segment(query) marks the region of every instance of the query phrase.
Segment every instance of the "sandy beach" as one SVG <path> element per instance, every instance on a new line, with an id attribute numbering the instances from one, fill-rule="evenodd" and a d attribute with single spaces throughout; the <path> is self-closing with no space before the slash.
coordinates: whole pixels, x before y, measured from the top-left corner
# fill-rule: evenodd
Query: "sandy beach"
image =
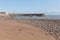
<path id="1" fill-rule="evenodd" d="M 34 26 L 34 27 L 42 29 L 48 32 L 48 34 L 54 37 L 55 38 L 57 39 L 55 40 L 60 40 L 60 20 L 49 20 L 45 19 L 47 20 L 43 19 L 13 19 L 19 23 L 30 25 Z"/>
<path id="2" fill-rule="evenodd" d="M 53 36 L 49 35 L 48 32 L 40 28 L 38 28 L 32 25 L 19 23 L 13 20 L 0 20 L 0 40 L 56 40 Z"/>

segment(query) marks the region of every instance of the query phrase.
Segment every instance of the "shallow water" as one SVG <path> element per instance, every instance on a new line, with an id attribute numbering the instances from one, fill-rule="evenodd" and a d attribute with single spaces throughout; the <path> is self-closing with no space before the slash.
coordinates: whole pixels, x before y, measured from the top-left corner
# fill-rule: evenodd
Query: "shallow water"
<path id="1" fill-rule="evenodd" d="M 28 16 L 18 16 L 12 18 L 22 19 L 20 18 L 27 19 L 49 19 L 60 20 L 60 15 L 47 15 L 45 16 L 40 17 L 38 16 L 30 16 L 32 17 Z"/>

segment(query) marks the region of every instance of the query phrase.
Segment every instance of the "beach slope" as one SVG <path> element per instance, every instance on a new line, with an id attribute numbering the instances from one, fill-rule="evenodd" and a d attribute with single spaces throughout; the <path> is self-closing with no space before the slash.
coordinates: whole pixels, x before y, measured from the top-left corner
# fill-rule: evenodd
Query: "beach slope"
<path id="1" fill-rule="evenodd" d="M 47 33 L 47 32 L 42 29 L 38 28 L 35 27 L 31 25 L 23 24 L 16 22 L 12 20 L 0 20 L 0 40 L 55 40 L 55 38 Z"/>

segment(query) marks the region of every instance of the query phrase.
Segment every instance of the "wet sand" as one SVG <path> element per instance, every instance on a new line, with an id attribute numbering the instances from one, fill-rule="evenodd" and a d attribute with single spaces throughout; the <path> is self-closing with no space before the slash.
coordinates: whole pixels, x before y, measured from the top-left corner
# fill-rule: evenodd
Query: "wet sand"
<path id="1" fill-rule="evenodd" d="M 32 25 L 26 24 L 27 23 L 23 24 L 25 23 L 20 23 L 13 20 L 0 20 L 0 40 L 56 40 L 53 36 L 49 35 L 48 32 L 40 28 L 37 28 L 37 25 L 36 27 Z"/>

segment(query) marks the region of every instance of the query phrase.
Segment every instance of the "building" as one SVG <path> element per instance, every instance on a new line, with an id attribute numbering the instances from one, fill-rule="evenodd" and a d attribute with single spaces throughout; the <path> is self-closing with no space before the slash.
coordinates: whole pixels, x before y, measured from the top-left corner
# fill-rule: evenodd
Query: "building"
<path id="1" fill-rule="evenodd" d="M 0 12 L 0 16 L 9 16 L 9 13 L 7 12 Z"/>

